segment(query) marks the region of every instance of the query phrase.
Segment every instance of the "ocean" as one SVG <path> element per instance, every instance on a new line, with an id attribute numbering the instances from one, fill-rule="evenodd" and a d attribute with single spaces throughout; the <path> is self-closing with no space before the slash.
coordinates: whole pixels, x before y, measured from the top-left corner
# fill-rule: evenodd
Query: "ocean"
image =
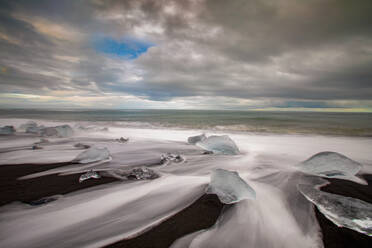
<path id="1" fill-rule="evenodd" d="M 42 120 L 65 121 L 88 121 L 99 122 L 102 124 L 141 128 L 171 128 L 213 130 L 217 131 L 267 133 L 300 134 L 313 134 L 330 135 L 353 136 L 372 136 L 372 113 L 307 112 L 261 111 L 227 111 L 205 110 L 34 110 L 16 109 L 14 110 L 0 110 L 0 118 L 14 118 Z"/>

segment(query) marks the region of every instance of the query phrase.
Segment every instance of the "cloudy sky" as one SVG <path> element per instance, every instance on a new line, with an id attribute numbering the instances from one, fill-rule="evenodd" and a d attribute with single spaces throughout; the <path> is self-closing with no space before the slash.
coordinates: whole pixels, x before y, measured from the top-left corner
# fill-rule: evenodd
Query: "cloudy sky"
<path id="1" fill-rule="evenodd" d="M 107 108 L 124 109 L 143 108 L 218 109 L 309 110 L 372 111 L 372 0 L 219 0 L 134 0 L 130 1 L 90 0 L 53 1 L 41 0 L 0 0 L 0 108 Z"/>

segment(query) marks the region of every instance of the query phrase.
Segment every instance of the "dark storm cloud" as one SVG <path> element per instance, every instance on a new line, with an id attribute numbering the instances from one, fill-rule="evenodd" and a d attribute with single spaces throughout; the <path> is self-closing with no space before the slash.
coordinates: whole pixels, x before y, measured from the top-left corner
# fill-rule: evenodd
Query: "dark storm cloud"
<path id="1" fill-rule="evenodd" d="M 133 95 L 143 99 L 163 101 L 188 97 L 228 97 L 232 98 L 288 102 L 280 105 L 287 107 L 321 107 L 331 106 L 326 102 L 333 100 L 348 101 L 372 101 L 372 18 L 372 0 L 316 0 L 306 1 L 284 0 L 277 1 L 259 0 L 243 1 L 203 0 L 183 1 L 159 0 L 105 1 L 101 0 L 83 1 L 18 1 L 0 1 L 0 89 L 2 93 L 51 94 L 55 91 L 69 91 L 73 94 L 91 95 L 120 94 Z M 131 37 L 155 44 L 136 59 L 130 61 L 98 52 L 91 43 L 96 35 L 120 40 L 124 37 Z"/>

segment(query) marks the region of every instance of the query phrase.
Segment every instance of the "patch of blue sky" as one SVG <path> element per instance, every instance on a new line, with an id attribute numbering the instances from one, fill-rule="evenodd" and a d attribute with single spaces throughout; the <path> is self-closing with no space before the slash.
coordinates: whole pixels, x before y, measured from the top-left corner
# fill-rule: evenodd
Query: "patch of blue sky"
<path id="1" fill-rule="evenodd" d="M 113 56 L 116 56 L 121 58 L 130 60 L 138 58 L 141 54 L 146 53 L 149 48 L 156 45 L 152 43 L 147 41 L 137 39 L 133 37 L 124 37 L 120 39 L 115 39 L 111 37 L 107 36 L 96 36 L 93 42 L 95 50 L 99 52 Z"/>

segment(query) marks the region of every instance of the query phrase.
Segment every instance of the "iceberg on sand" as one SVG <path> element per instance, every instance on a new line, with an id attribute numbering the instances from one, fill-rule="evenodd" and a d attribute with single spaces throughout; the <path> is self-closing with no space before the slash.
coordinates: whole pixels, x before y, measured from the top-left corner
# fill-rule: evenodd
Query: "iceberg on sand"
<path id="1" fill-rule="evenodd" d="M 13 126 L 3 126 L 5 127 L 0 127 L 0 135 L 10 135 L 15 133 L 15 130 Z"/>
<path id="2" fill-rule="evenodd" d="M 321 152 L 314 155 L 305 161 L 298 165 L 299 169 L 304 172 L 310 174 L 329 178 L 333 178 L 346 179 L 358 182 L 363 183 L 362 179 L 355 176 L 363 166 L 361 164 L 343 155 L 335 152 Z"/>
<path id="3" fill-rule="evenodd" d="M 68 125 L 61 125 L 53 127 L 45 127 L 42 125 L 38 126 L 36 122 L 30 121 L 20 126 L 20 129 L 25 131 L 26 133 L 39 134 L 37 135 L 47 136 L 68 137 L 72 136 L 73 134 L 73 129 Z"/>
<path id="4" fill-rule="evenodd" d="M 90 148 L 84 151 L 77 156 L 72 162 L 81 163 L 83 164 L 88 163 L 96 162 L 110 159 L 110 155 L 109 151 L 106 147 L 102 148 L 94 147 L 90 147 Z"/>
<path id="5" fill-rule="evenodd" d="M 229 204 L 235 203 L 245 199 L 255 199 L 256 195 L 255 190 L 248 185 L 239 175 L 236 171 L 230 171 L 222 169 L 215 169 L 211 175 L 211 180 L 206 190 L 206 194 L 216 194 L 222 203 Z"/>
<path id="6" fill-rule="evenodd" d="M 213 135 L 200 142 L 196 143 L 196 145 L 208 151 L 212 152 L 216 154 L 235 155 L 239 154 L 240 153 L 238 148 L 234 141 L 228 136 L 226 135 L 219 136 Z"/>
<path id="7" fill-rule="evenodd" d="M 196 144 L 198 142 L 203 141 L 207 138 L 205 134 L 200 134 L 202 135 L 192 136 L 188 138 L 188 143 L 191 144 Z"/>
<path id="8" fill-rule="evenodd" d="M 73 129 L 68 125 L 62 125 L 54 127 L 56 130 L 59 137 L 69 137 L 73 135 Z"/>
<path id="9" fill-rule="evenodd" d="M 73 135 L 73 129 L 68 125 L 59 125 L 61 126 L 52 127 L 48 127 L 41 129 L 41 135 L 46 136 L 52 136 L 65 137 L 69 137 Z"/>
<path id="10" fill-rule="evenodd" d="M 38 126 L 36 122 L 32 121 L 29 121 L 25 123 L 20 125 L 19 128 L 19 130 L 24 131 L 25 131 L 30 128 L 36 128 Z"/>
<path id="11" fill-rule="evenodd" d="M 372 204 L 353 198 L 324 192 L 314 188 L 313 186 L 300 184 L 298 188 L 303 195 L 318 208 L 321 213 L 335 224 L 340 227 L 346 227 L 367 235 L 372 237 Z"/>

